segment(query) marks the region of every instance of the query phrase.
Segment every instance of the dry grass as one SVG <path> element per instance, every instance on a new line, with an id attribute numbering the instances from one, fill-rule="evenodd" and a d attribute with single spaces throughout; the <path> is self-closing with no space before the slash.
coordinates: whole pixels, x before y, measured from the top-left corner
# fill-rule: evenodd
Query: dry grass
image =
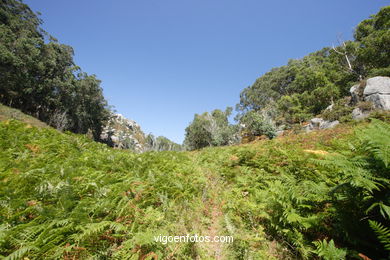
<path id="1" fill-rule="evenodd" d="M 41 128 L 48 128 L 49 126 L 43 122 L 31 116 L 25 114 L 19 110 L 17 109 L 11 108 L 7 106 L 0 104 L 0 121 L 4 121 L 12 119 L 18 120 L 23 122 L 27 124 L 27 128 L 29 126 L 33 126 Z"/>

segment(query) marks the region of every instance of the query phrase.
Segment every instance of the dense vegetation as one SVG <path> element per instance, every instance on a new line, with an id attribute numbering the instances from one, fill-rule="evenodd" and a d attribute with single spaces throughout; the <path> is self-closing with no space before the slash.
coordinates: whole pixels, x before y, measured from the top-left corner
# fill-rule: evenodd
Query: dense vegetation
<path id="1" fill-rule="evenodd" d="M 238 127 L 229 123 L 228 119 L 232 112 L 232 108 L 228 107 L 224 112 L 218 109 L 215 110 L 210 113 L 206 112 L 200 115 L 195 114 L 194 119 L 186 129 L 185 128 L 186 133 L 184 142 L 184 146 L 189 150 L 193 150 L 198 149 L 209 146 L 220 146 L 238 143 L 239 142 Z"/>
<path id="2" fill-rule="evenodd" d="M 241 139 L 236 136 L 243 137 L 266 136 L 270 138 L 274 137 L 277 130 L 293 129 L 298 125 L 318 115 L 328 120 L 338 120 L 344 122 L 352 120 L 351 112 L 355 106 L 366 107 L 370 104 L 351 104 L 349 89 L 358 82 L 364 84 L 364 79 L 375 76 L 390 76 L 390 6 L 383 8 L 375 15 L 361 22 L 356 28 L 353 41 L 340 42 L 340 46 L 332 47 L 327 47 L 306 56 L 301 59 L 290 60 L 287 65 L 273 69 L 257 79 L 253 85 L 246 88 L 240 93 L 240 101 L 236 107 L 238 114 L 235 119 L 239 122 L 237 126 L 229 126 L 231 131 L 226 131 L 226 126 L 210 130 L 210 116 L 207 112 L 201 115 L 195 115 L 194 120 L 186 130 L 186 137 L 187 149 L 197 149 L 203 147 L 225 145 Z M 227 132 L 231 135 L 216 141 L 212 136 L 224 136 Z M 332 110 L 325 109 L 332 104 Z"/>
<path id="3" fill-rule="evenodd" d="M 335 129 L 284 137 L 248 145 L 206 149 L 196 152 L 149 152 L 138 155 L 122 150 L 114 150 L 81 136 L 61 133 L 52 129 L 35 127 L 12 120 L 0 123 L 0 254 L 8 259 L 60 259 L 85 259 L 91 257 L 105 259 L 152 259 L 158 256 L 177 259 L 207 258 L 211 256 L 206 246 L 199 243 L 160 244 L 153 241 L 153 236 L 161 234 L 209 234 L 208 226 L 213 220 L 213 214 L 207 213 L 213 208 L 220 208 L 218 235 L 229 234 L 234 236 L 234 243 L 226 245 L 224 256 L 229 259 L 303 259 L 321 257 L 325 259 L 344 259 L 346 255 L 359 260 L 358 253 L 374 259 L 383 259 L 388 255 L 390 199 L 389 166 L 390 124 L 379 121 L 358 126 L 344 125 Z"/>
<path id="4" fill-rule="evenodd" d="M 240 103 L 236 106 L 242 117 L 249 111 L 259 112 L 267 115 L 274 120 L 274 124 L 279 125 L 285 124 L 289 125 L 303 122 L 321 113 L 328 106 L 349 95 L 349 90 L 353 84 L 368 77 L 379 76 L 390 76 L 390 6 L 383 8 L 375 15 L 361 22 L 356 28 L 353 41 L 340 42 L 339 47 L 327 47 L 297 60 L 290 60 L 287 65 L 273 69 L 257 79 L 253 85 L 244 89 L 240 96 Z"/>
<path id="5" fill-rule="evenodd" d="M 180 145 L 174 142 L 163 136 L 158 136 L 156 137 L 152 134 L 148 134 L 145 139 L 146 139 L 146 146 L 148 151 L 179 151 L 183 150 L 183 149 L 182 145 Z"/>
<path id="6" fill-rule="evenodd" d="M 109 121 L 113 116 L 102 93 L 101 82 L 93 75 L 89 75 L 81 70 L 81 68 L 74 63 L 72 47 L 60 43 L 41 28 L 42 21 L 26 4 L 18 0 L 0 0 L 0 103 L 12 107 L 17 108 L 60 130 L 68 130 L 75 133 L 87 133 L 96 140 L 101 141 L 102 128 L 107 126 Z M 178 150 L 182 148 L 178 145 L 162 136 L 149 141 L 153 143 L 141 144 L 147 146 L 149 150 Z M 124 143 L 121 147 L 132 150 L 131 140 L 129 145 Z"/>
<path id="7" fill-rule="evenodd" d="M 49 127 L 85 134 L 89 132 L 98 140 L 109 113 L 98 79 L 84 73 L 74 64 L 72 48 L 59 43 L 40 28 L 41 21 L 24 3 L 14 0 L 0 0 L 0 101 L 37 117 L 48 124 L 41 122 L 16 110 L 0 105 L 0 222 L 0 258 L 9 259 L 209 259 L 222 250 L 223 259 L 388 259 L 390 250 L 390 126 L 389 113 L 377 112 L 376 118 L 361 122 L 349 122 L 333 129 L 302 134 L 293 134 L 240 146 L 210 147 L 234 144 L 247 135 L 275 138 L 277 127 L 284 125 L 288 128 L 320 113 L 325 119 L 347 121 L 352 109 L 345 98 L 352 83 L 374 75 L 390 76 L 390 6 L 357 25 L 354 41 L 345 42 L 334 48 L 326 48 L 298 60 L 292 60 L 285 66 L 271 70 L 242 92 L 236 126 L 228 121 L 232 108 L 197 114 L 186 130 L 185 146 L 188 150 L 205 149 L 191 152 L 154 152 L 164 150 L 181 150 L 180 146 L 163 137 L 141 136 L 151 151 L 141 154 L 112 149 L 104 144 L 94 142 L 84 135 L 58 131 Z M 203 235 L 232 235 L 235 243 L 223 245 L 196 243 L 163 244 L 154 241 L 154 236 L 196 234 Z M 335 104 L 332 113 L 323 109 L 330 104 Z M 364 109 L 369 104 L 357 104 Z"/>
<path id="8" fill-rule="evenodd" d="M 110 149 L 106 145 L 92 142 L 87 137 L 64 134 L 51 129 L 39 129 L 14 121 L 6 121 L 0 125 L 0 173 L 0 202 L 0 255 L 6 256 L 10 259 L 19 259 L 23 256 L 28 256 L 33 259 L 75 259 L 85 259 L 92 256 L 102 258 L 113 257 L 117 259 L 128 259 L 129 255 L 143 256 L 153 251 L 155 255 L 167 255 L 164 245 L 153 244 L 153 235 L 183 233 L 193 232 L 187 230 L 191 224 L 184 217 L 197 210 L 205 183 L 205 178 L 197 172 L 187 154 L 173 152 L 136 154 L 124 151 Z M 177 250 L 177 254 L 190 255 L 191 245 L 185 245 Z"/>
<path id="9" fill-rule="evenodd" d="M 86 133 L 90 131 L 96 140 L 99 139 L 101 129 L 108 116 L 107 103 L 103 96 L 99 80 L 93 75 L 89 75 L 82 71 L 73 61 L 73 49 L 69 46 L 58 43 L 56 39 L 47 34 L 40 26 L 42 22 L 32 10 L 25 4 L 16 0 L 0 0 L 0 102 L 6 105 L 20 109 L 25 112 L 36 117 L 52 126 L 62 130 L 68 130 L 78 133 Z"/>
<path id="10" fill-rule="evenodd" d="M 374 259 L 384 259 L 389 256 L 390 208 L 389 155 L 390 125 L 375 121 L 372 125 L 359 129 L 350 135 L 351 128 L 345 126 L 324 132 L 296 135 L 250 145 L 227 148 L 222 150 L 210 149 L 204 150 L 201 156 L 208 166 L 221 174 L 227 182 L 224 197 L 226 201 L 225 208 L 226 228 L 234 230 L 235 238 L 234 251 L 237 259 L 269 259 L 271 254 L 278 259 L 311 259 L 320 256 L 324 259 L 362 259 L 364 255 Z M 293 254 L 284 254 L 280 247 L 292 250 Z"/>

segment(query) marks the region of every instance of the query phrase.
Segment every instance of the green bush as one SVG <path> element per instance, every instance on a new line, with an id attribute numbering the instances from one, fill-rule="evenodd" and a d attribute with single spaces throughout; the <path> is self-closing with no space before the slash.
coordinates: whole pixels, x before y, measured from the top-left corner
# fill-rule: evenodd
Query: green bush
<path id="1" fill-rule="evenodd" d="M 273 124 L 268 120 L 266 120 L 264 116 L 255 111 L 249 111 L 240 118 L 240 123 L 245 125 L 244 129 L 252 135 L 254 136 L 258 136 L 265 135 L 269 138 L 271 139 L 275 137 L 276 135 L 276 130 Z"/>
<path id="2" fill-rule="evenodd" d="M 194 150 L 202 148 L 209 146 L 218 146 L 229 145 L 239 143 L 238 126 L 230 124 L 228 119 L 232 112 L 232 108 L 228 107 L 224 112 L 218 109 L 214 110 L 210 113 L 206 112 L 200 115 L 196 114 L 195 115 L 193 120 L 190 124 L 185 130 L 185 136 L 184 145 L 187 150 Z"/>
<path id="3" fill-rule="evenodd" d="M 347 99 L 341 99 L 337 101 L 336 101 L 332 107 L 331 109 L 326 109 L 328 110 L 323 111 L 321 117 L 322 117 L 326 120 L 331 121 L 340 120 L 338 121 L 344 122 L 351 121 L 352 119 L 351 113 L 352 113 L 353 108 L 348 105 L 349 100 Z"/>

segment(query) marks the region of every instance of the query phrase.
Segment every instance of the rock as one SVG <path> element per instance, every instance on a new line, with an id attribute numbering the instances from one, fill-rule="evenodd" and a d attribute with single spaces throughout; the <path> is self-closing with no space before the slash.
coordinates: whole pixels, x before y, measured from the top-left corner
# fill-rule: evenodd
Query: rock
<path id="1" fill-rule="evenodd" d="M 390 94 L 390 77 L 388 77 L 376 76 L 378 77 L 374 77 L 367 80 L 366 86 L 363 93 L 365 97 L 373 94 Z"/>
<path id="2" fill-rule="evenodd" d="M 355 85 L 350 88 L 351 98 L 351 103 L 354 104 L 358 103 L 358 102 L 363 100 L 362 95 L 362 91 L 361 84 L 356 84 L 358 85 Z"/>
<path id="3" fill-rule="evenodd" d="M 379 77 L 374 77 L 367 80 L 367 83 L 363 93 L 364 97 L 364 101 L 369 101 L 373 103 L 374 108 L 378 109 L 389 110 L 390 110 L 390 77 L 385 77 L 377 76 Z"/>
<path id="4" fill-rule="evenodd" d="M 320 129 L 327 129 L 332 128 L 334 127 L 340 123 L 338 120 L 334 120 L 336 121 L 325 121 L 320 125 Z"/>
<path id="5" fill-rule="evenodd" d="M 138 153 L 155 150 L 161 151 L 170 150 L 181 150 L 182 146 L 175 143 L 166 138 L 161 136 L 156 138 L 150 134 L 147 138 L 141 129 L 140 125 L 133 120 L 125 118 L 122 114 L 111 114 L 110 118 L 106 125 L 103 129 L 100 137 L 102 141 L 112 147 L 119 149 L 128 149 Z M 147 142 L 152 138 L 152 142 Z"/>
<path id="6" fill-rule="evenodd" d="M 323 125 L 324 119 L 320 118 L 314 118 L 310 120 L 310 126 L 311 124 L 313 128 L 319 128 L 322 123 Z"/>
<path id="7" fill-rule="evenodd" d="M 119 137 L 118 137 L 114 135 L 110 136 L 110 137 L 112 141 L 112 142 L 117 143 L 119 142 Z"/>
<path id="8" fill-rule="evenodd" d="M 121 149 L 129 149 L 135 152 L 141 152 L 145 151 L 145 135 L 142 131 L 139 125 L 134 121 L 126 118 L 120 114 L 112 114 L 107 124 L 103 129 L 100 137 L 102 141 L 113 147 Z"/>
<path id="9" fill-rule="evenodd" d="M 302 127 L 302 129 L 306 132 L 310 132 L 314 129 L 312 129 L 310 124 L 308 124 Z"/>
<path id="10" fill-rule="evenodd" d="M 311 119 L 309 124 L 303 127 L 303 129 L 307 132 L 308 132 L 319 129 L 325 129 L 332 128 L 339 124 L 339 122 L 338 120 L 334 121 L 328 121 L 321 118 L 315 118 Z"/>
<path id="11" fill-rule="evenodd" d="M 281 136 L 283 135 L 286 128 L 286 125 L 281 125 L 277 127 L 276 130 L 276 136 Z"/>
<path id="12" fill-rule="evenodd" d="M 365 101 L 369 101 L 373 103 L 373 107 L 377 109 L 388 110 L 390 110 L 390 94 L 373 94 L 366 97 L 365 96 Z"/>
<path id="13" fill-rule="evenodd" d="M 355 120 L 360 120 L 364 119 L 368 117 L 370 113 L 369 111 L 363 111 L 363 110 L 359 108 L 355 108 L 352 112 L 352 118 Z"/>

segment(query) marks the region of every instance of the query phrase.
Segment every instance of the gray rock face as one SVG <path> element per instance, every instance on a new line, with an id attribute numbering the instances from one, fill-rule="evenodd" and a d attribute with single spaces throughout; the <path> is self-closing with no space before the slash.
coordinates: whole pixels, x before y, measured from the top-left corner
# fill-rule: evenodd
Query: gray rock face
<path id="1" fill-rule="evenodd" d="M 390 94 L 373 94 L 366 97 L 365 98 L 366 101 L 369 101 L 373 103 L 374 108 L 379 109 L 386 110 L 390 110 Z"/>
<path id="2" fill-rule="evenodd" d="M 375 109 L 376 108 L 377 109 L 390 110 L 390 77 L 383 77 L 379 76 L 377 77 L 371 78 L 367 80 L 367 83 L 363 93 L 364 95 L 364 100 L 372 102 Z"/>
<path id="3" fill-rule="evenodd" d="M 338 120 L 334 120 L 336 121 L 325 121 L 320 125 L 320 129 L 327 129 L 332 128 L 334 127 L 340 123 Z"/>
<path id="4" fill-rule="evenodd" d="M 355 104 L 362 101 L 368 101 L 372 102 L 374 108 L 377 109 L 390 110 L 390 77 L 376 76 L 378 77 L 369 78 L 366 82 L 365 87 L 363 84 L 359 84 L 352 86 L 350 90 L 351 96 L 351 104 Z"/>
<path id="5" fill-rule="evenodd" d="M 390 93 L 390 77 L 386 77 L 379 76 L 375 77 L 374 77 L 367 80 L 366 86 L 363 93 L 365 97 L 373 94 L 384 94 L 389 95 Z"/>
<path id="6" fill-rule="evenodd" d="M 361 120 L 367 118 L 369 116 L 370 112 L 366 111 L 363 111 L 363 110 L 359 108 L 355 108 L 352 112 L 352 118 L 355 120 Z"/>
<path id="7" fill-rule="evenodd" d="M 319 128 L 321 124 L 323 124 L 325 120 L 321 118 L 314 118 L 310 120 L 310 124 L 315 128 Z"/>
<path id="8" fill-rule="evenodd" d="M 146 136 L 141 129 L 140 125 L 133 120 L 125 118 L 122 114 L 111 114 L 111 116 L 105 127 L 103 129 L 100 137 L 102 141 L 112 147 L 120 149 L 128 149 L 138 153 L 149 151 L 163 151 L 172 150 L 177 151 L 182 150 L 182 146 L 171 141 L 163 136 L 159 136 L 156 138 L 151 134 Z"/>
<path id="9" fill-rule="evenodd" d="M 334 121 L 328 121 L 321 118 L 314 118 L 310 120 L 310 123 L 306 126 L 304 128 L 305 131 L 308 132 L 315 130 L 321 129 L 325 129 L 332 128 L 339 124 L 339 122 L 338 120 Z"/>
<path id="10" fill-rule="evenodd" d="M 132 150 L 136 152 L 143 152 L 145 149 L 145 135 L 142 131 L 139 125 L 134 121 L 126 118 L 120 114 L 112 114 L 110 119 L 107 124 L 103 129 L 101 135 L 101 139 L 108 144 L 116 148 L 124 149 L 128 149 Z"/>
<path id="11" fill-rule="evenodd" d="M 355 85 L 350 88 L 351 98 L 351 103 L 354 104 L 359 103 L 357 102 L 362 101 L 362 98 L 361 93 L 359 93 L 360 88 L 360 84 L 356 84 L 358 85 Z"/>

